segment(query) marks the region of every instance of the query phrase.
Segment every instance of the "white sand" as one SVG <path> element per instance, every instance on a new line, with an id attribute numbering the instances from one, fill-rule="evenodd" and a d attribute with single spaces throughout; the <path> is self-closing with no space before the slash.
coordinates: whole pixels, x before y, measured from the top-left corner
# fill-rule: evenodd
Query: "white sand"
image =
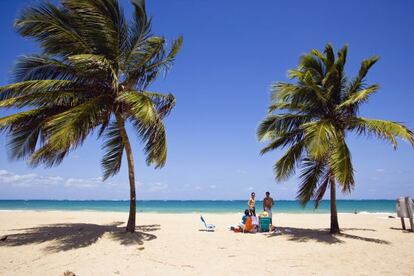
<path id="1" fill-rule="evenodd" d="M 64 271 L 69 270 L 79 275 L 338 275 L 414 275 L 414 233 L 400 230 L 400 219 L 391 219 L 383 214 L 341 214 L 339 220 L 344 234 L 336 236 L 330 236 L 325 229 L 329 224 L 329 215 L 305 214 L 276 214 L 273 219 L 283 232 L 277 235 L 265 233 L 249 234 L 233 233 L 227 230 L 228 225 L 237 223 L 240 219 L 241 214 L 205 214 L 206 221 L 217 225 L 217 229 L 215 233 L 200 232 L 199 214 L 138 214 L 139 235 L 125 234 L 123 229 L 124 224 L 115 227 L 114 222 L 127 220 L 127 213 L 93 212 L 24 212 L 0 212 L 0 235 L 10 235 L 5 242 L 0 242 L 0 275 L 63 275 Z"/>

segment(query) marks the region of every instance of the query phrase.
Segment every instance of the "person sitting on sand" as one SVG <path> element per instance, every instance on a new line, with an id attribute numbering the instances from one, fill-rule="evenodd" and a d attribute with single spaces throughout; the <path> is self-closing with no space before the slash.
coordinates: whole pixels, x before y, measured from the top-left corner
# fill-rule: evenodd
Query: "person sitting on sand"
<path id="1" fill-rule="evenodd" d="M 229 228 L 235 232 L 253 232 L 255 231 L 255 227 L 252 222 L 252 218 L 248 209 L 246 209 L 243 216 L 240 224 L 236 227 L 233 226 Z"/>
<path id="2" fill-rule="evenodd" d="M 241 225 L 243 226 L 245 225 L 247 220 L 250 216 L 250 214 L 249 210 L 246 209 L 244 212 L 244 214 L 241 221 Z"/>
<path id="3" fill-rule="evenodd" d="M 248 205 L 249 211 L 251 216 L 256 216 L 255 209 L 255 194 L 256 193 L 252 192 L 250 197 L 248 201 Z"/>
<path id="4" fill-rule="evenodd" d="M 271 210 L 274 205 L 274 201 L 272 197 L 270 197 L 270 192 L 266 192 L 266 195 L 264 199 L 263 200 L 263 210 L 268 213 L 268 217 L 270 217 L 270 222 L 272 225 L 272 210 Z"/>

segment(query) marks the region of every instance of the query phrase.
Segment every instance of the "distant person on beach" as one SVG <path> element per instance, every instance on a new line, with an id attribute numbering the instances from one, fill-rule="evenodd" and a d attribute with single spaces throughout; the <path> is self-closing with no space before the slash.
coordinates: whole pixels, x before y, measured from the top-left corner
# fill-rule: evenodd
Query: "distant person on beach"
<path id="1" fill-rule="evenodd" d="M 252 192 L 250 197 L 248 201 L 248 209 L 250 213 L 251 216 L 256 216 L 255 209 L 255 194 L 256 193 Z"/>
<path id="2" fill-rule="evenodd" d="M 250 214 L 249 210 L 246 209 L 244 213 L 244 216 L 242 217 L 241 224 L 244 226 L 245 225 L 247 220 L 250 215 Z"/>
<path id="3" fill-rule="evenodd" d="M 268 216 L 270 217 L 270 221 L 272 225 L 272 208 L 274 205 L 274 201 L 272 197 L 270 197 L 270 192 L 266 192 L 266 195 L 264 199 L 263 200 L 263 210 L 268 213 Z"/>
<path id="4" fill-rule="evenodd" d="M 253 218 L 250 214 L 250 211 L 246 209 L 242 218 L 242 220 L 238 231 L 248 233 L 255 233 L 256 231 L 256 227 L 253 223 Z"/>
<path id="5" fill-rule="evenodd" d="M 250 212 L 247 208 L 244 212 L 244 214 L 242 217 L 241 221 L 238 226 L 231 226 L 230 229 L 231 230 L 235 232 L 241 232 L 245 231 L 249 232 L 252 225 L 251 220 Z M 248 228 L 250 229 L 246 229 L 246 226 L 250 227 Z"/>

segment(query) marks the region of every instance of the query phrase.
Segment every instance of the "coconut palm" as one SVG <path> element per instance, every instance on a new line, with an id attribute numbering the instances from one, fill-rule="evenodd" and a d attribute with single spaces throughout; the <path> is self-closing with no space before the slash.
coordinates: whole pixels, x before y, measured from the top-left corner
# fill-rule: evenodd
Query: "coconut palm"
<path id="1" fill-rule="evenodd" d="M 379 85 L 366 85 L 366 76 L 370 68 L 380 59 L 375 56 L 363 61 L 356 77 L 351 80 L 347 79 L 344 68 L 346 61 L 348 46 L 343 47 L 337 54 L 336 58 L 332 47 L 329 43 L 322 54 L 319 50 L 313 50 L 301 58 L 298 68 L 289 71 L 289 76 L 295 83 L 279 82 L 272 86 L 272 96 L 268 115 L 261 123 L 258 129 L 258 138 L 262 141 L 268 141 L 268 145 L 261 150 L 262 154 L 281 148 L 288 148 L 284 154 L 275 164 L 274 169 L 277 181 L 282 181 L 294 174 L 296 168 L 301 168 L 300 183 L 297 198 L 304 206 L 313 198 L 316 209 L 329 186 L 330 189 L 330 200 L 331 218 L 330 233 L 339 233 L 339 228 L 336 205 L 336 184 L 345 193 L 350 193 L 354 186 L 354 171 L 351 159 L 351 154 L 345 140 L 347 133 L 352 132 L 358 135 L 371 135 L 390 142 L 395 149 L 397 145 L 397 137 L 404 139 L 414 146 L 414 137 L 412 132 L 400 123 L 382 120 L 359 117 L 359 108 L 361 104 L 367 102 L 370 96 L 378 91 Z"/>
<path id="2" fill-rule="evenodd" d="M 144 1 L 134 0 L 132 4 L 134 9 L 132 20 L 128 21 L 117 0 L 61 0 L 61 5 L 57 6 L 46 2 L 26 8 L 15 22 L 16 31 L 24 37 L 32 38 L 40 44 L 41 54 L 24 56 L 19 59 L 13 71 L 13 83 L 0 88 L 0 107 L 9 108 L 18 112 L 0 119 L 0 129 L 8 134 L 10 156 L 15 159 L 28 159 L 29 165 L 36 166 L 42 164 L 49 166 L 58 165 L 73 150 L 80 146 L 91 133 L 96 133 L 97 137 L 102 139 L 104 154 L 101 162 L 104 180 L 119 172 L 124 151 L 127 159 L 130 190 L 130 208 L 126 231 L 135 232 L 136 197 L 133 154 L 126 128 L 127 123 L 131 124 L 144 144 L 147 163 L 159 168 L 165 165 L 167 154 L 167 142 L 163 119 L 171 110 L 176 102 L 174 96 L 147 91 L 148 86 L 156 79 L 159 74 L 164 73 L 170 68 L 182 44 L 182 37 L 174 41 L 168 49 L 165 38 L 151 34 L 151 20 L 147 17 Z"/>

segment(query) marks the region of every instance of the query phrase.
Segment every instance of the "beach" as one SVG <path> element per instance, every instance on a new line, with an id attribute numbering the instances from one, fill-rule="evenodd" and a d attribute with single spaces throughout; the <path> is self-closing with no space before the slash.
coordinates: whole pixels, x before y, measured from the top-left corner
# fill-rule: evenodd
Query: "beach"
<path id="1" fill-rule="evenodd" d="M 0 242 L 0 275 L 62 275 L 67 270 L 79 275 L 239 275 L 251 273 L 258 275 L 414 275 L 414 234 L 402 230 L 399 218 L 389 218 L 387 213 L 339 214 L 339 221 L 343 232 L 339 235 L 332 236 L 328 234 L 329 214 L 274 214 L 274 221 L 281 233 L 260 233 L 252 234 L 234 233 L 228 230 L 228 226 L 238 224 L 242 213 L 215 214 L 211 213 L 202 214 L 207 222 L 216 225 L 216 232 L 199 231 L 203 228 L 198 214 L 137 213 L 137 234 L 126 234 L 124 228 L 128 213 L 120 212 L 74 211 L 0 211 L 0 236 L 8 235 L 6 240 Z"/>

